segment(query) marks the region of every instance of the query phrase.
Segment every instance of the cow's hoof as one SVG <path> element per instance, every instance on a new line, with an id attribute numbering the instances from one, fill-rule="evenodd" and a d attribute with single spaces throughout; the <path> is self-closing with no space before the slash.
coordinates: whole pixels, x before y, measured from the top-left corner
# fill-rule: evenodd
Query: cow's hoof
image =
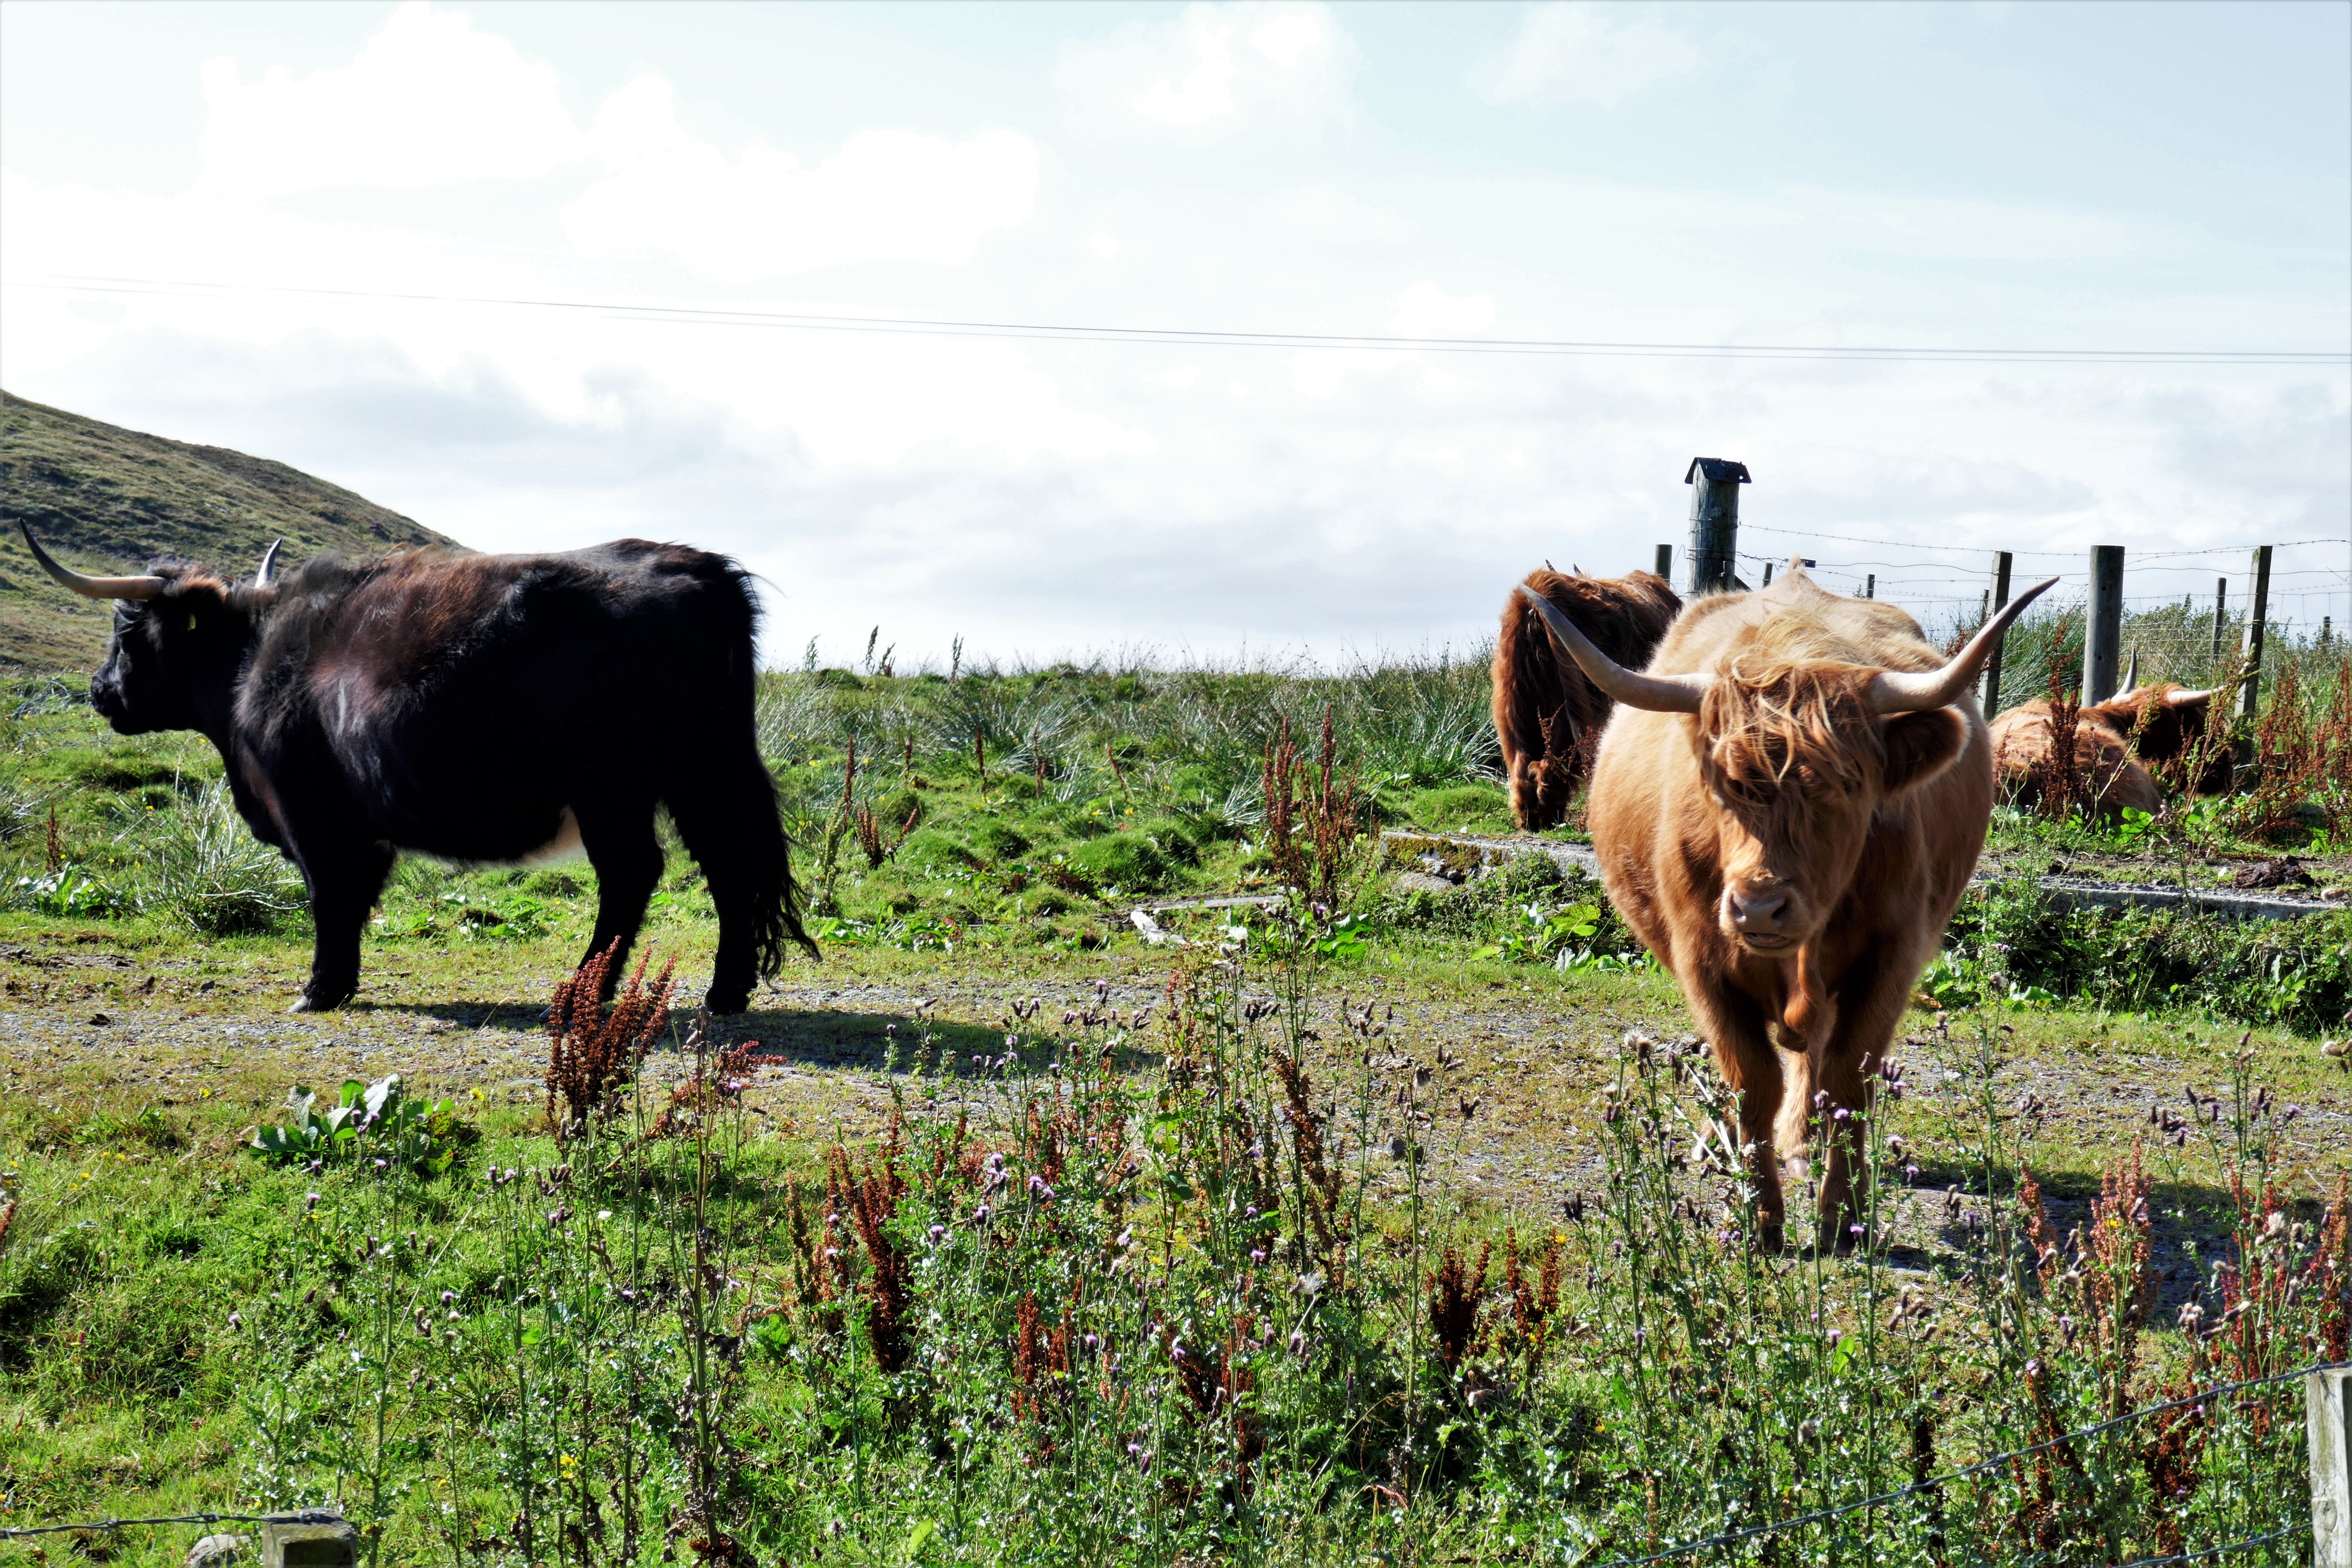
<path id="1" fill-rule="evenodd" d="M 1786 1243 L 1784 1227 L 1780 1224 L 1766 1224 L 1759 1226 L 1755 1240 L 1757 1251 L 1765 1256 L 1776 1256 L 1784 1251 Z"/>
<path id="2" fill-rule="evenodd" d="M 1844 1258 L 1868 1247 L 1868 1238 L 1866 1226 L 1842 1218 L 1835 1221 L 1825 1221 L 1822 1224 L 1818 1245 L 1822 1252 Z"/>
<path id="3" fill-rule="evenodd" d="M 324 1012 L 337 1009 L 352 999 L 355 993 L 354 988 L 333 992 L 316 992 L 306 989 L 288 1010 L 289 1014 Z"/>
<path id="4" fill-rule="evenodd" d="M 714 1015 L 731 1015 L 748 1011 L 750 1005 L 749 988 L 723 992 L 715 987 L 706 994 L 705 1007 Z"/>

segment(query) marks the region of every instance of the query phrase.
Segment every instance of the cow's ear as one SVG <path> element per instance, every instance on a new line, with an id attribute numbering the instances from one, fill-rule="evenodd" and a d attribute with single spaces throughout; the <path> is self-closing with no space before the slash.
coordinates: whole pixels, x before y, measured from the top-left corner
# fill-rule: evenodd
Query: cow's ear
<path id="1" fill-rule="evenodd" d="M 1883 783 L 1887 795 L 1895 795 L 1933 779 L 1956 759 L 1969 740 L 1966 721 L 1958 711 L 1949 707 L 1898 714 L 1886 721 L 1882 731 L 1885 758 Z"/>
<path id="2" fill-rule="evenodd" d="M 160 601 L 164 618 L 175 629 L 194 630 L 200 618 L 208 616 L 222 608 L 226 601 L 219 584 L 207 578 L 199 577 L 174 584 Z"/>

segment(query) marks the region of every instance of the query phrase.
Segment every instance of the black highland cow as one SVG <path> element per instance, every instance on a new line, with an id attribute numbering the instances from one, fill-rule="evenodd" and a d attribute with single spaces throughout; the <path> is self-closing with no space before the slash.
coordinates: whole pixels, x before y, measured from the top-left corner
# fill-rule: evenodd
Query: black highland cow
<path id="1" fill-rule="evenodd" d="M 665 805 L 707 879 L 721 930 L 708 1005 L 719 1013 L 743 1010 L 755 980 L 777 971 L 788 941 L 814 950 L 799 923 L 775 791 L 757 748 L 753 718 L 755 597 L 732 560 L 677 545 L 628 539 L 563 554 L 449 557 L 422 550 L 361 565 L 323 554 L 280 581 L 273 578 L 274 544 L 253 580 L 234 584 L 200 567 L 167 563 L 140 577 L 83 577 L 53 561 L 25 529 L 26 542 L 51 576 L 80 595 L 118 601 L 111 648 L 92 681 L 92 705 L 122 734 L 194 729 L 219 749 L 237 808 L 257 837 L 283 851 L 305 877 L 316 930 L 313 968 L 295 1011 L 334 1008 L 356 992 L 362 927 L 401 849 L 462 862 L 518 862 L 583 848 L 598 877 L 601 903 L 589 952 L 633 942 L 664 863 L 655 816 Z"/>

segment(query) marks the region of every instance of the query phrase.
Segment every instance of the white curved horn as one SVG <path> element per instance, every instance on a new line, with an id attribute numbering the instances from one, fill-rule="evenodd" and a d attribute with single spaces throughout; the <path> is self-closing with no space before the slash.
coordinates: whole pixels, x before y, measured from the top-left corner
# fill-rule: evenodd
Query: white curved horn
<path id="1" fill-rule="evenodd" d="M 1522 584 L 1517 591 L 1536 609 L 1556 646 L 1578 665 L 1603 693 L 1629 707 L 1658 711 L 1696 713 L 1712 677 L 1696 674 L 1654 677 L 1627 670 L 1596 647 L 1557 606 Z"/>
<path id="2" fill-rule="evenodd" d="M 2139 667 L 2139 656 L 2135 648 L 2129 656 L 2120 695 L 2126 697 L 2139 689 L 2138 672 Z"/>
<path id="3" fill-rule="evenodd" d="M 2223 692 L 2227 688 L 2217 687 L 2209 689 L 2178 689 L 2166 693 L 2163 700 L 2168 706 L 2179 707 L 2201 702 L 2208 702 Z"/>
<path id="4" fill-rule="evenodd" d="M 166 584 L 161 576 L 97 577 L 76 573 L 59 563 L 44 550 L 32 534 L 28 524 L 20 520 L 20 531 L 34 558 L 55 581 L 80 595 L 95 599 L 145 600 L 159 596 Z"/>
<path id="5" fill-rule="evenodd" d="M 274 540 L 267 549 L 257 568 L 253 586 L 269 586 L 274 582 L 274 567 L 283 542 L 281 538 Z"/>
<path id="6" fill-rule="evenodd" d="M 1940 669 L 1926 672 L 1879 671 L 1867 689 L 1867 701 L 1874 713 L 1887 714 L 1939 708 L 1955 701 L 1974 680 L 1996 642 L 2026 606 L 2060 580 L 2053 576 L 2025 591 L 1999 612 Z"/>

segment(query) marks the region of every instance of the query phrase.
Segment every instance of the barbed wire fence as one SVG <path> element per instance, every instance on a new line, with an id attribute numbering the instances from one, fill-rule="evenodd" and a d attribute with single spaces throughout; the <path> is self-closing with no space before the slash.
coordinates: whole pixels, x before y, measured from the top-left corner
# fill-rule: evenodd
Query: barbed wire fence
<path id="1" fill-rule="evenodd" d="M 2126 661 L 2137 655 L 2141 679 L 2204 688 L 2226 683 L 2236 674 L 2255 595 L 2251 546 L 2221 546 L 2127 552 L 2120 651 Z M 1742 579 L 1759 586 L 1768 567 L 1782 570 L 1792 556 L 1807 561 L 1810 574 L 1833 592 L 1882 598 L 1903 605 L 1937 638 L 1951 637 L 1979 625 L 1991 606 L 1992 549 L 1783 528 L 1741 519 L 1738 556 Z M 2263 685 L 2294 666 L 2306 689 L 2329 685 L 2352 636 L 2352 536 L 2297 538 L 2273 544 L 2264 616 Z M 2091 584 L 2089 550 L 2013 551 L 2016 587 L 2053 575 L 2059 584 L 2014 626 L 2005 638 L 2000 707 L 2046 695 L 2054 670 L 2063 689 L 2079 685 Z"/>
<path id="2" fill-rule="evenodd" d="M 0 1527 L 0 1540 L 27 1539 L 57 1533 L 101 1533 L 127 1528 L 179 1524 L 257 1523 L 285 1525 L 329 1525 L 347 1522 L 341 1514 L 325 1510 L 305 1510 L 265 1514 L 228 1512 L 202 1512 L 179 1515 L 131 1518 L 107 1518 L 97 1521 L 21 1527 Z"/>

